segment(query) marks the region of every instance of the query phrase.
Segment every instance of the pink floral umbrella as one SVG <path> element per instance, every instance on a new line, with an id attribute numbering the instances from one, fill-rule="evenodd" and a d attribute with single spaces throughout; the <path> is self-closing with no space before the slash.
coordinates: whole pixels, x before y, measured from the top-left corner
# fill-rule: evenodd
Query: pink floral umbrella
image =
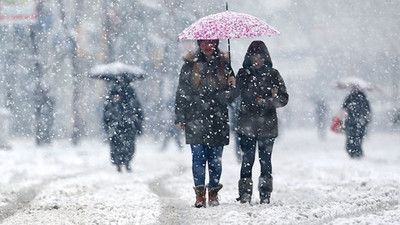
<path id="1" fill-rule="evenodd" d="M 270 36 L 275 34 L 279 34 L 279 32 L 264 21 L 256 17 L 247 14 L 228 11 L 219 13 L 210 15 L 202 18 L 197 21 L 185 29 L 178 35 L 178 39 L 183 40 L 216 39 L 229 39 L 244 38 L 266 36 Z"/>
<path id="2" fill-rule="evenodd" d="M 228 5 L 227 7 L 227 11 L 207 16 L 200 19 L 188 27 L 178 34 L 178 39 L 183 40 L 199 40 L 222 39 L 228 39 L 228 45 L 229 63 L 230 61 L 230 39 L 255 37 L 266 36 L 270 36 L 281 33 L 259 18 L 247 14 L 228 11 Z"/>

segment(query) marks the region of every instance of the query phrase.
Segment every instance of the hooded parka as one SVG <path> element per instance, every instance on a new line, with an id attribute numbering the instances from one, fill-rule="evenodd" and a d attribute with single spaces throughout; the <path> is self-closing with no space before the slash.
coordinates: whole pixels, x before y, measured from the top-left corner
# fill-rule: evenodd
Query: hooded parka
<path id="1" fill-rule="evenodd" d="M 280 75 L 278 70 L 274 69 L 272 63 L 268 50 L 264 43 L 260 41 L 254 41 L 249 47 L 244 60 L 242 68 L 238 71 L 237 78 L 237 91 L 235 96 L 239 95 L 241 96 L 241 100 L 238 118 L 238 133 L 251 137 L 278 137 L 278 122 L 276 108 L 283 107 L 288 103 L 289 95 L 288 95 L 284 81 Z M 259 54 L 263 57 L 265 65 L 258 69 L 253 66 L 251 62 L 251 56 L 255 54 Z"/>

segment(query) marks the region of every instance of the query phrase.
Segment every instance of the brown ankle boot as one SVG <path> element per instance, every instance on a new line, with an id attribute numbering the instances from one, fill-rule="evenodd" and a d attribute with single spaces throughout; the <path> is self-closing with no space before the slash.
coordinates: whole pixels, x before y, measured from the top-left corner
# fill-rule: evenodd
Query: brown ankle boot
<path id="1" fill-rule="evenodd" d="M 206 192 L 206 187 L 204 185 L 200 185 L 193 188 L 195 190 L 196 196 L 196 201 L 194 205 L 197 208 L 206 207 L 206 196 L 205 198 Z"/>
<path id="2" fill-rule="evenodd" d="M 223 185 L 222 184 L 218 184 L 218 186 L 210 188 L 209 186 L 208 189 L 208 198 L 209 198 L 208 202 L 209 206 L 214 207 L 212 206 L 217 206 L 219 205 L 218 192 L 222 189 Z"/>

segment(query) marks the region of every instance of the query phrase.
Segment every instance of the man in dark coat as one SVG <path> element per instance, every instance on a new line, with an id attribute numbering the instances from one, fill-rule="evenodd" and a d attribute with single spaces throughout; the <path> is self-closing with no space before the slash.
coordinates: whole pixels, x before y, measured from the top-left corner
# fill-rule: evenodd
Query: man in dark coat
<path id="1" fill-rule="evenodd" d="M 241 168 L 240 179 L 238 183 L 239 191 L 239 197 L 237 200 L 243 203 L 250 203 L 253 188 L 252 173 L 252 169 L 254 164 L 256 147 L 258 142 L 259 155 L 259 159 L 261 167 L 261 173 L 259 179 L 259 185 L 260 203 L 269 203 L 272 190 L 272 169 L 271 158 L 273 145 L 278 134 L 278 121 L 276 109 L 285 106 L 288 102 L 289 96 L 283 79 L 277 70 L 273 68 L 272 61 L 266 46 L 262 41 L 253 41 L 250 45 L 244 59 L 243 66 L 239 71 L 237 77 L 237 91 L 234 96 L 240 95 L 241 100 L 237 124 L 241 150 L 243 155 Z"/>
<path id="2" fill-rule="evenodd" d="M 196 199 L 195 206 L 199 208 L 206 206 L 206 199 L 205 195 L 206 189 L 205 181 L 206 167 L 208 163 L 209 181 L 208 188 L 209 198 L 208 202 L 209 206 L 215 206 L 219 205 L 217 192 L 223 187 L 219 182 L 222 170 L 221 161 L 223 147 L 229 143 L 229 128 L 228 107 L 229 95 L 228 91 L 230 82 L 234 82 L 233 72 L 228 62 L 227 58 L 218 48 L 219 40 L 198 40 L 199 47 L 196 52 L 188 53 L 184 58 L 184 64 L 181 70 L 176 96 L 175 105 L 175 123 L 179 129 L 185 129 L 186 144 L 190 144 L 192 152 L 192 170 L 195 187 Z"/>
<path id="3" fill-rule="evenodd" d="M 132 160 L 135 150 L 135 143 L 136 135 L 142 133 L 142 128 L 143 114 L 140 102 L 137 98 L 133 89 L 130 85 L 123 82 L 114 86 L 109 95 L 104 107 L 104 127 L 110 141 L 112 163 L 116 165 L 119 172 L 121 172 L 121 165 L 125 165 L 127 171 L 131 171 L 130 161 Z"/>
<path id="4" fill-rule="evenodd" d="M 346 145 L 346 149 L 349 154 L 351 158 L 359 158 L 363 156 L 363 151 L 361 145 L 366 133 L 367 128 L 371 118 L 370 113 L 371 115 L 370 105 L 365 94 L 362 90 L 358 88 L 354 88 L 351 92 L 346 98 L 342 106 L 345 111 L 347 115 L 345 122 Z"/>

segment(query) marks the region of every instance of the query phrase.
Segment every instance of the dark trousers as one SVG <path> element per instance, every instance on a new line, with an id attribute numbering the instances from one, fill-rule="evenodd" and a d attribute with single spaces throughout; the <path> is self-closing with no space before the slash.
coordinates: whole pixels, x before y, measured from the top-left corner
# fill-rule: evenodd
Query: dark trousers
<path id="1" fill-rule="evenodd" d="M 135 135 L 119 134 L 121 135 L 116 135 L 112 136 L 110 144 L 111 146 L 111 159 L 113 164 L 118 165 L 123 164 L 127 164 L 132 160 L 135 150 Z"/>
<path id="2" fill-rule="evenodd" d="M 275 140 L 275 138 L 265 137 L 251 137 L 243 135 L 239 135 L 240 145 L 243 154 L 241 168 L 240 178 L 252 178 L 252 169 L 254 164 L 255 158 L 255 153 L 257 144 L 258 144 L 259 156 L 259 160 L 261 168 L 261 172 L 260 177 L 272 178 L 272 166 L 271 161 L 272 151 Z"/>
<path id="3" fill-rule="evenodd" d="M 365 134 L 366 127 L 358 126 L 353 126 L 351 127 L 347 127 L 346 130 L 346 150 L 350 156 L 350 157 L 355 158 L 359 158 L 363 156 L 362 144 Z"/>

